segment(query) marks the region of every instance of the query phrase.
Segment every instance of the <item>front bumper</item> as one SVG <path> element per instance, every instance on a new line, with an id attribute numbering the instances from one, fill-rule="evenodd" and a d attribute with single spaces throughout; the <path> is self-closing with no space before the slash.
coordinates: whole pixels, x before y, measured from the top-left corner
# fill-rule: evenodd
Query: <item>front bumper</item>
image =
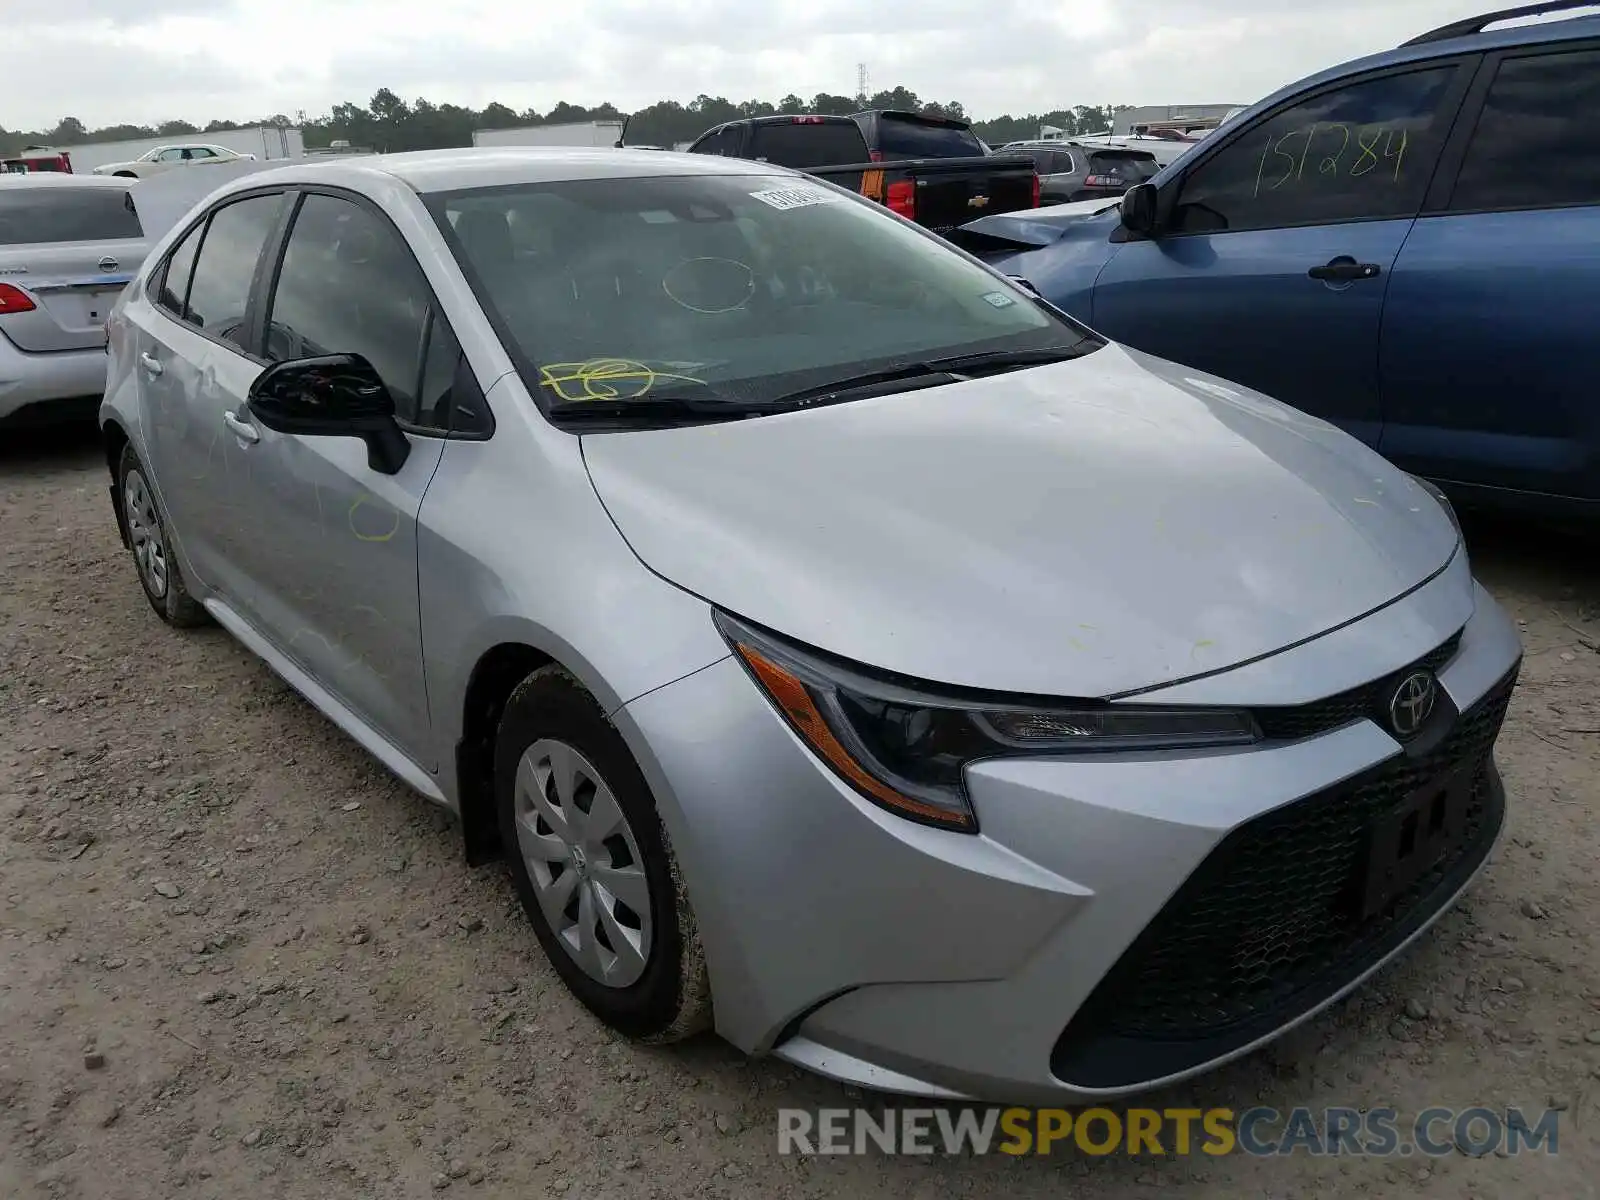
<path id="1" fill-rule="evenodd" d="M 705 943 L 719 1030 L 737 1045 L 872 1088 L 938 1097 L 1048 1104 L 1118 1096 L 1181 1080 L 1252 1050 L 1347 993 L 1435 921 L 1486 859 L 1502 824 L 1503 796 L 1491 755 L 1522 651 L 1514 629 L 1492 598 L 1475 586 L 1475 606 L 1438 678 L 1450 705 L 1436 730 L 1405 749 L 1373 721 L 1358 718 L 1320 735 L 1240 750 L 984 762 L 968 771 L 981 831 L 976 837 L 913 825 L 864 802 L 817 764 L 731 659 L 629 704 L 616 718 L 644 762 L 683 866 Z M 1448 765 L 1471 771 L 1473 804 L 1446 859 L 1369 918 L 1349 909 L 1371 822 Z M 1388 664 L 1385 673 L 1421 658 L 1451 633 L 1441 628 L 1437 639 Z M 1380 617 L 1391 633 L 1405 613 Z M 1207 684 L 1226 694 L 1226 675 Z M 1369 637 L 1358 622 L 1345 637 Z"/>
<path id="2" fill-rule="evenodd" d="M 36 354 L 21 352 L 0 333 L 0 422 L 11 424 L 41 422 L 78 416 L 80 411 L 91 414 L 106 390 L 108 359 L 103 348 Z"/>

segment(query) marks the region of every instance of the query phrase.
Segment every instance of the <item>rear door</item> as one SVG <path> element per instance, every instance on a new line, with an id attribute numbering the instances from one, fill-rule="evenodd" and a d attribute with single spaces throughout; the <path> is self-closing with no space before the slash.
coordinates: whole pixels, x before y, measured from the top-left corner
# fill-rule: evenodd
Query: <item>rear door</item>
<path id="1" fill-rule="evenodd" d="M 232 596 L 242 584 L 236 557 L 245 533 L 247 514 L 240 512 L 238 477 L 247 464 L 227 421 L 264 365 L 251 336 L 252 298 L 264 250 L 285 212 L 286 196 L 281 190 L 230 197 L 187 232 L 148 280 L 145 300 L 127 310 L 136 328 L 136 364 L 146 443 L 155 485 L 186 566 L 201 586 Z"/>
<path id="2" fill-rule="evenodd" d="M 1378 384 L 1378 343 L 1385 293 L 1394 263 L 1412 227 L 1477 60 L 1468 57 L 1399 68 L 1333 84 L 1287 101 L 1218 143 L 1195 149 L 1193 166 L 1162 188 L 1160 236 L 1121 244 L 1095 284 L 1091 322 L 1101 332 L 1140 349 L 1246 385 L 1325 419 L 1375 447 L 1381 436 L 1383 417 Z"/>
<path id="3" fill-rule="evenodd" d="M 1383 318 L 1380 366 L 1385 422 L 1381 450 L 1406 468 L 1445 481 L 1600 499 L 1600 337 L 1596 337 L 1596 305 L 1600 300 L 1600 123 L 1600 43 L 1510 50 L 1486 60 L 1468 107 L 1476 119 L 1464 124 L 1441 169 L 1441 178 L 1395 265 Z"/>
<path id="4" fill-rule="evenodd" d="M 0 316 L 0 334 L 24 353 L 45 354 L 104 348 L 106 316 L 145 256 L 145 236 L 129 193 L 124 187 L 18 183 L 0 188 L 0 281 L 23 292 L 32 307 L 14 304 Z"/>

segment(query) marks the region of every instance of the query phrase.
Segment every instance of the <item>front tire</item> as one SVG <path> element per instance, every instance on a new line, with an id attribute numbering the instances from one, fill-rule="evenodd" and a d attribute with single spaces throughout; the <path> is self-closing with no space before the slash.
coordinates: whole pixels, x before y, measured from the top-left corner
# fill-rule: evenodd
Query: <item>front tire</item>
<path id="1" fill-rule="evenodd" d="M 710 993 L 697 925 L 675 857 L 642 771 L 597 702 L 562 668 L 550 666 L 530 674 L 510 697 L 498 734 L 495 767 L 496 798 L 502 838 L 518 895 L 545 953 L 567 987 L 604 1023 L 631 1037 L 657 1043 L 682 1040 L 709 1024 Z"/>
<path id="2" fill-rule="evenodd" d="M 118 171 L 113 173 L 113 177 L 135 179 L 139 177 L 133 171 Z"/>
<path id="3" fill-rule="evenodd" d="M 209 619 L 205 609 L 187 592 L 145 469 L 130 445 L 124 445 L 119 463 L 118 482 L 120 500 L 138 575 L 142 588 L 152 608 L 164 622 L 178 628 L 191 628 L 206 624 Z"/>

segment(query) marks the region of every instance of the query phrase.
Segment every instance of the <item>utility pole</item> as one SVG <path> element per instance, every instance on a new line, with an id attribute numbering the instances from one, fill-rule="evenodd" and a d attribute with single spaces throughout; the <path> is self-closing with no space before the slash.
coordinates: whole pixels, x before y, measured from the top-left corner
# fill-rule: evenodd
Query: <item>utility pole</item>
<path id="1" fill-rule="evenodd" d="M 866 62 L 860 62 L 857 69 L 857 104 L 864 108 L 869 100 L 868 86 L 868 70 Z"/>

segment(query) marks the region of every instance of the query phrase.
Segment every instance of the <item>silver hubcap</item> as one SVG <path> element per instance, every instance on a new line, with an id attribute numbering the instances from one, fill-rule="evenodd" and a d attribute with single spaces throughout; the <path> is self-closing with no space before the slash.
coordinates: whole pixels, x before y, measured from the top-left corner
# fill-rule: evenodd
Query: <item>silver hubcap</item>
<path id="1" fill-rule="evenodd" d="M 169 575 L 163 537 L 151 494 L 141 472 L 132 469 L 127 475 L 124 488 L 124 507 L 137 567 L 146 586 L 154 597 L 163 598 L 167 593 Z"/>
<path id="2" fill-rule="evenodd" d="M 547 738 L 530 745 L 518 765 L 514 793 L 518 843 L 542 911 L 561 945 L 588 976 L 608 986 L 622 988 L 635 983 L 644 972 L 653 944 L 649 892 L 637 840 L 614 795 L 596 769 L 572 745 Z"/>

